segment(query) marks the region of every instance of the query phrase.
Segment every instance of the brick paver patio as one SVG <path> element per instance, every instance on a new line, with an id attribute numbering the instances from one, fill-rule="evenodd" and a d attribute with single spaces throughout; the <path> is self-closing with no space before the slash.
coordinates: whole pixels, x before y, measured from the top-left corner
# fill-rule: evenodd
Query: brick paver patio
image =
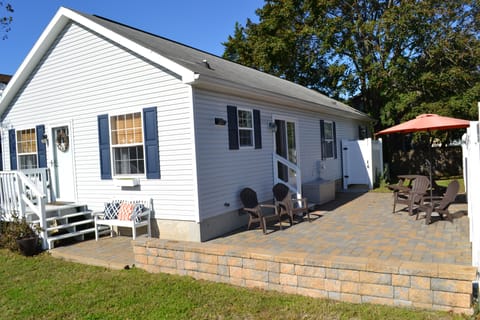
<path id="1" fill-rule="evenodd" d="M 267 248 L 273 252 L 291 251 L 299 251 L 318 254 L 341 256 L 366 257 L 385 260 L 399 260 L 432 263 L 448 263 L 464 265 L 471 265 L 471 247 L 469 239 L 469 228 L 466 203 L 454 204 L 451 208 L 455 218 L 453 223 L 436 218 L 431 225 L 426 225 L 422 215 L 416 220 L 405 211 L 398 211 L 392 215 L 392 195 L 388 193 L 375 193 L 371 192 L 362 194 L 348 193 L 339 193 L 336 200 L 321 207 L 311 215 L 314 219 L 310 224 L 306 219 L 290 227 L 287 219 L 283 222 L 284 230 L 280 230 L 269 228 L 269 235 L 263 235 L 260 229 L 242 230 L 236 233 L 210 241 L 214 243 L 225 244 L 233 243 L 238 246 Z"/>
<path id="2" fill-rule="evenodd" d="M 306 219 L 290 227 L 287 220 L 283 221 L 284 231 L 274 227 L 268 227 L 268 234 L 264 235 L 259 228 L 249 230 L 243 229 L 228 235 L 207 242 L 225 245 L 231 244 L 244 247 L 247 251 L 252 247 L 261 247 L 275 254 L 286 252 L 303 252 L 329 256 L 367 257 L 392 261 L 407 261 L 431 263 L 447 263 L 463 265 L 471 265 L 471 247 L 469 239 L 469 229 L 466 203 L 453 204 L 451 211 L 456 213 L 453 223 L 434 219 L 432 224 L 426 226 L 423 218 L 415 221 L 415 216 L 409 216 L 405 210 L 392 214 L 392 195 L 388 193 L 373 193 L 338 193 L 336 200 L 322 206 L 311 215 L 313 221 L 309 223 Z M 99 242 L 91 241 L 84 241 L 71 246 L 59 247 L 52 250 L 52 255 L 80 262 L 118 268 L 134 264 L 134 259 L 132 251 L 131 238 L 125 237 L 112 238 L 104 237 Z"/>

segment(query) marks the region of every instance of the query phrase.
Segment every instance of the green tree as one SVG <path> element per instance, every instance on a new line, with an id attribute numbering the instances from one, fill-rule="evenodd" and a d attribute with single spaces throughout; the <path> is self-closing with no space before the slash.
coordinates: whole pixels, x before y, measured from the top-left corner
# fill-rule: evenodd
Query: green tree
<path id="1" fill-rule="evenodd" d="M 425 109 L 442 114 L 471 118 L 476 112 L 475 102 L 479 97 L 478 85 L 480 78 L 479 6 L 477 0 L 460 0 L 454 1 L 432 0 L 267 0 L 263 8 L 257 10 L 258 24 L 248 20 L 245 27 L 237 23 L 234 34 L 225 43 L 224 57 L 318 90 L 335 98 L 343 98 L 378 121 L 376 129 L 411 118 Z"/>
<path id="2" fill-rule="evenodd" d="M 268 1 L 262 9 L 257 10 L 257 14 L 261 17 L 262 22 L 257 24 L 247 19 L 246 28 L 236 23 L 233 37 L 228 37 L 228 42 L 224 43 L 225 49 L 224 57 L 240 63 L 326 93 L 330 93 L 330 86 L 323 82 L 328 81 L 325 75 L 328 73 L 327 64 L 321 44 L 312 27 L 314 22 L 310 21 L 313 17 L 308 15 L 308 4 L 300 0 L 285 0 L 281 4 Z"/>
<path id="3" fill-rule="evenodd" d="M 476 119 L 478 111 L 476 104 L 480 97 L 480 47 L 477 35 L 473 37 L 472 29 L 464 29 L 454 30 L 438 25 L 435 40 L 423 49 L 421 55 L 410 63 L 410 67 L 406 69 L 410 77 L 404 76 L 397 79 L 403 79 L 404 83 L 400 86 L 401 90 L 393 90 L 389 100 L 382 111 L 382 122 L 386 125 L 394 124 L 393 119 L 407 120 L 421 113 L 429 112 L 469 119 Z M 448 21 L 443 21 L 445 26 Z"/>
<path id="4" fill-rule="evenodd" d="M 0 27 L 1 33 L 3 33 L 2 38 L 4 41 L 7 37 L 7 33 L 11 30 L 10 26 L 13 20 L 12 13 L 14 12 L 13 8 L 11 4 L 0 1 L 0 9 L 2 12 L 0 15 Z"/>

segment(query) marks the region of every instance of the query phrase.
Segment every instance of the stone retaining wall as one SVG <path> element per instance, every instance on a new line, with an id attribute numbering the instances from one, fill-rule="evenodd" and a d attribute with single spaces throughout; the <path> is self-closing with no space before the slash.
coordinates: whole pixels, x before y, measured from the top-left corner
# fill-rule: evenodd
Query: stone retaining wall
<path id="1" fill-rule="evenodd" d="M 281 255 L 272 255 L 271 251 L 263 248 L 247 248 L 236 246 L 141 238 L 133 242 L 136 266 L 152 273 L 158 272 L 190 276 L 195 278 L 252 288 L 257 288 L 321 298 L 327 298 L 356 303 L 370 303 L 447 311 L 452 311 L 458 313 L 473 314 L 472 297 L 472 283 L 476 278 L 476 271 L 475 267 L 447 264 L 424 263 L 337 256 L 323 256 L 297 252 L 282 253 Z"/>

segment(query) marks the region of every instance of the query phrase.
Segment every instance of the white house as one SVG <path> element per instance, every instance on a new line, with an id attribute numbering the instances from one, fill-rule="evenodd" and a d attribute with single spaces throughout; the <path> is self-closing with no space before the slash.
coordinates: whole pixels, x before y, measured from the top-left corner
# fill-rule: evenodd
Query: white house
<path id="1" fill-rule="evenodd" d="M 312 90 L 167 39 L 103 18 L 61 7 L 6 87 L 0 104 L 1 136 L 1 164 L 4 171 L 46 167 L 50 169 L 55 197 L 58 201 L 84 203 L 93 210 L 101 210 L 105 202 L 117 196 L 147 196 L 153 198 L 156 235 L 162 238 L 195 241 L 205 241 L 245 224 L 246 217 L 240 214 L 239 191 L 247 186 L 256 190 L 260 201 L 272 199 L 272 185 L 281 179 L 300 191 L 302 184 L 321 178 L 332 181 L 339 187 L 342 181 L 341 139 L 357 139 L 371 119 L 365 114 Z"/>

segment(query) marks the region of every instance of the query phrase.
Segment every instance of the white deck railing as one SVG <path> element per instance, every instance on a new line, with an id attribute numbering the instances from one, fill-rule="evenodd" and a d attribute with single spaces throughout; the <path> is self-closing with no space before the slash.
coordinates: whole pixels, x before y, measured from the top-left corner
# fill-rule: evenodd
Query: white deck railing
<path id="1" fill-rule="evenodd" d="M 51 178 L 50 173 L 50 169 L 46 168 L 37 168 L 35 169 L 25 169 L 21 170 L 30 180 L 30 181 L 36 185 L 38 189 L 42 191 L 47 197 L 47 202 L 55 202 L 55 196 L 53 192 Z"/>
<path id="2" fill-rule="evenodd" d="M 0 219 L 9 221 L 14 214 L 27 219 L 30 223 L 39 225 L 42 230 L 40 236 L 42 239 L 42 244 L 43 248 L 47 248 L 46 227 L 46 194 L 44 191 L 46 188 L 39 187 L 38 179 L 33 181 L 24 173 L 20 171 L 4 171 L 0 173 Z M 36 177 L 40 177 L 42 173 L 35 173 L 32 171 L 27 174 Z M 46 181 L 45 175 L 42 180 Z"/>
<path id="3" fill-rule="evenodd" d="M 276 154 L 273 154 L 274 185 L 280 182 L 288 186 L 292 191 L 296 193 L 298 198 L 302 198 L 302 190 L 301 171 L 299 167 L 295 164 L 280 156 Z M 283 180 L 279 176 L 279 169 L 278 171 L 279 164 L 286 166 L 287 170 L 288 181 Z"/>

